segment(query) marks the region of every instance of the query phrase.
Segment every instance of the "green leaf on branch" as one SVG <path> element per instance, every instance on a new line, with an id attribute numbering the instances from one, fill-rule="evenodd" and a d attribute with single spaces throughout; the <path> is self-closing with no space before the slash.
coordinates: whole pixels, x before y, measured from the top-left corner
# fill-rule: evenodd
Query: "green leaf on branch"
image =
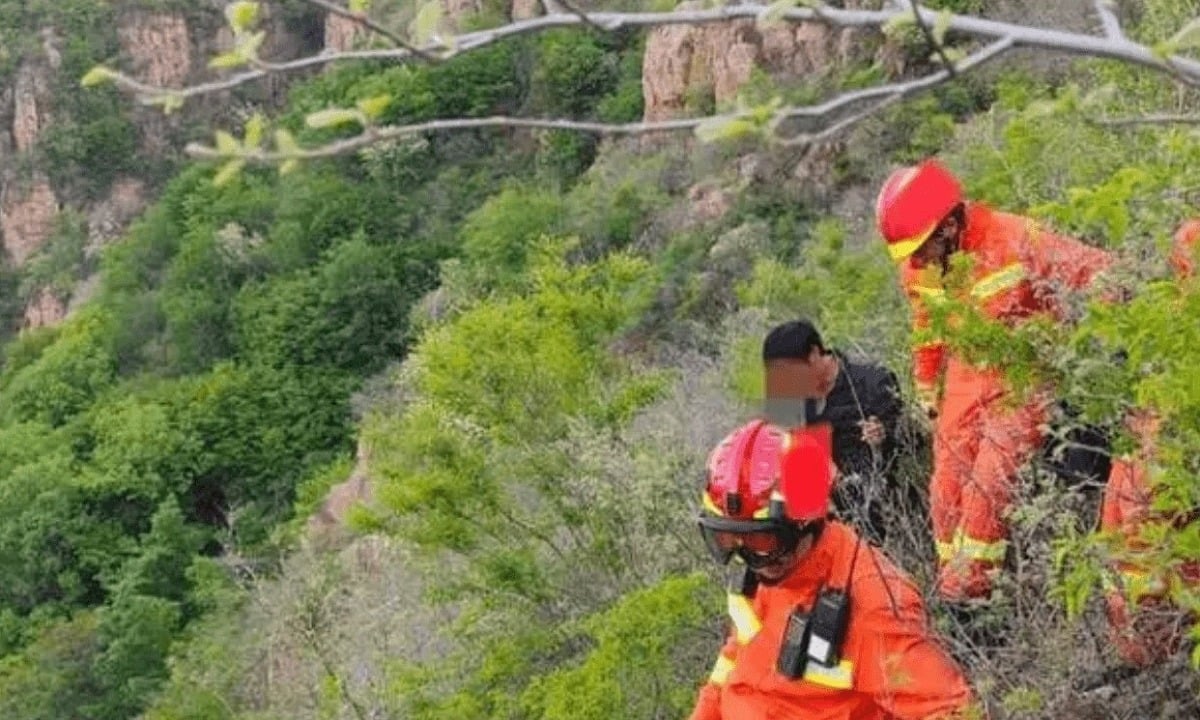
<path id="1" fill-rule="evenodd" d="M 332 108 L 307 114 L 305 121 L 309 127 L 316 129 L 334 127 L 349 123 L 357 122 L 362 123 L 363 118 L 360 112 L 353 110 L 337 108 Z"/>
<path id="2" fill-rule="evenodd" d="M 245 160 L 241 158 L 236 158 L 226 162 L 215 175 L 213 179 L 213 185 L 219 187 L 225 185 L 238 175 L 245 164 Z"/>
<path id="3" fill-rule="evenodd" d="M 932 29 L 932 35 L 935 43 L 940 46 L 944 44 L 945 35 L 948 31 L 953 14 L 947 9 L 940 12 Z"/>
<path id="4" fill-rule="evenodd" d="M 218 129 L 215 133 L 216 147 L 219 152 L 224 155 L 232 155 L 237 153 L 240 148 L 238 141 L 228 132 Z"/>
<path id="5" fill-rule="evenodd" d="M 755 134 L 759 128 L 758 124 L 744 119 L 712 118 L 697 125 L 693 134 L 702 142 L 708 143 L 736 139 Z"/>
<path id="6" fill-rule="evenodd" d="M 243 40 L 238 43 L 238 50 L 245 58 L 249 59 L 257 57 L 258 51 L 265 40 L 266 35 L 266 31 L 259 31 L 251 35 L 245 36 Z"/>
<path id="7" fill-rule="evenodd" d="M 348 10 L 353 13 L 365 13 L 368 11 L 370 4 L 369 0 L 349 0 L 348 6 Z"/>
<path id="8" fill-rule="evenodd" d="M 277 150 L 281 153 L 286 154 L 297 154 L 301 152 L 301 149 L 291 133 L 285 129 L 277 129 L 274 134 L 275 141 Z"/>
<path id="9" fill-rule="evenodd" d="M 931 62 L 941 62 L 943 54 L 951 64 L 958 62 L 966 57 L 967 53 L 964 49 L 955 47 L 943 47 L 940 52 L 936 51 L 930 54 L 928 60 Z"/>
<path id="10" fill-rule="evenodd" d="M 228 23 L 236 34 L 241 34 L 254 25 L 258 18 L 259 3 L 240 0 L 225 7 L 225 13 Z"/>
<path id="11" fill-rule="evenodd" d="M 80 83 L 82 87 L 92 87 L 113 80 L 118 74 L 110 69 L 101 65 L 97 65 L 89 70 L 81 79 Z"/>
<path id="12" fill-rule="evenodd" d="M 261 144 L 264 130 L 264 120 L 261 114 L 255 113 L 247 122 L 245 126 L 244 146 L 248 148 L 256 148 Z"/>
<path id="13" fill-rule="evenodd" d="M 910 12 L 902 11 L 884 23 L 881 27 L 881 31 L 886 35 L 890 36 L 906 28 L 915 26 L 915 18 Z"/>
<path id="14" fill-rule="evenodd" d="M 227 69 L 241 66 L 247 63 L 247 59 L 239 50 L 234 50 L 216 56 L 211 59 L 208 64 L 209 68 Z"/>
<path id="15" fill-rule="evenodd" d="M 1200 46 L 1200 18 L 1194 18 L 1182 28 L 1166 42 L 1171 49 L 1167 54 L 1169 55 L 1181 50 L 1194 48 Z"/>
<path id="16" fill-rule="evenodd" d="M 299 160 L 295 158 L 289 159 L 280 164 L 279 171 L 282 176 L 283 175 L 289 174 L 299 167 Z"/>
<path id="17" fill-rule="evenodd" d="M 356 106 L 366 118 L 373 120 L 378 119 L 390 104 L 392 99 L 390 95 L 379 95 L 357 101 Z"/>
<path id="18" fill-rule="evenodd" d="M 418 44 L 425 44 L 435 35 L 441 22 L 443 15 L 441 4 L 438 0 L 432 0 L 423 4 L 414 19 L 411 28 L 412 35 Z"/>
<path id="19" fill-rule="evenodd" d="M 183 107 L 184 99 L 179 93 L 163 93 L 144 100 L 145 104 L 152 105 L 158 105 L 162 107 L 164 114 L 169 114 Z"/>
<path id="20" fill-rule="evenodd" d="M 786 13 L 797 5 L 797 0 L 775 0 L 756 17 L 756 24 L 760 27 L 767 27 L 779 24 Z"/>

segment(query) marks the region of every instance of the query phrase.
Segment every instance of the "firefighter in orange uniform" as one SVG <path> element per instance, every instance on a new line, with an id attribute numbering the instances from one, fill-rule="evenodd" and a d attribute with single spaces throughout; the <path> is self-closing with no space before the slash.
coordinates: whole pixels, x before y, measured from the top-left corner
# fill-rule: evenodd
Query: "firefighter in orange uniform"
<path id="1" fill-rule="evenodd" d="M 959 180 L 936 159 L 895 171 L 884 184 L 877 199 L 877 225 L 892 257 L 899 265 L 902 284 L 912 306 L 915 329 L 929 327 L 929 304 L 950 295 L 970 302 L 990 318 L 1014 326 L 1035 315 L 1047 313 L 1064 320 L 1068 314 L 1063 290 L 1082 288 L 1112 263 L 1109 254 L 1073 239 L 1049 233 L 1031 219 L 994 210 L 981 203 L 965 200 Z M 993 577 L 1005 559 L 1008 533 L 1004 515 L 1010 505 L 1017 470 L 1038 448 L 1050 399 L 1043 394 L 1019 406 L 1004 402 L 1006 391 L 999 368 L 975 366 L 957 358 L 939 341 L 914 346 L 913 358 L 916 389 L 931 415 L 936 413 L 934 436 L 934 467 L 929 489 L 932 524 L 938 553 L 938 593 L 949 602 L 965 602 L 990 597 Z M 960 290 L 945 287 L 954 254 L 966 253 L 972 261 L 968 288 Z"/>
<path id="2" fill-rule="evenodd" d="M 1152 550 L 1140 534 L 1147 523 L 1168 521 L 1153 517 L 1151 484 L 1148 475 L 1154 467 L 1154 443 L 1160 421 L 1151 411 L 1142 410 L 1130 414 L 1125 422 L 1140 446 L 1133 454 L 1114 458 L 1101 509 L 1101 531 L 1112 534 L 1119 544 L 1116 567 L 1121 586 L 1110 586 L 1105 594 L 1112 641 L 1122 659 L 1131 666 L 1146 667 L 1159 662 L 1179 650 L 1190 623 L 1166 598 L 1170 572 L 1174 572 L 1179 580 L 1192 587 L 1200 586 L 1200 562 L 1184 562 L 1175 570 L 1151 574 L 1139 561 L 1138 554 Z M 1135 607 L 1128 607 L 1131 599 Z"/>
<path id="3" fill-rule="evenodd" d="M 1172 269 L 1181 277 L 1190 277 L 1194 274 L 1195 254 L 1195 247 L 1200 234 L 1200 218 L 1193 218 L 1184 222 L 1177 230 L 1174 236 L 1174 241 L 1169 260 Z"/>
<path id="4" fill-rule="evenodd" d="M 1155 448 L 1160 419 L 1148 409 L 1129 413 L 1126 419 L 1127 428 L 1139 445 L 1134 453 L 1114 458 L 1106 487 L 1101 510 L 1100 531 L 1113 535 L 1118 544 L 1118 554 L 1123 556 L 1115 564 L 1121 585 L 1109 587 L 1106 593 L 1106 608 L 1113 642 L 1121 658 L 1131 666 L 1145 667 L 1158 663 L 1179 650 L 1187 629 L 1182 614 L 1165 598 L 1169 577 L 1163 573 L 1153 577 L 1138 559 L 1136 554 L 1150 550 L 1140 533 L 1147 523 L 1166 521 L 1152 514 L 1152 490 L 1149 475 L 1155 466 Z M 1177 229 L 1169 262 L 1178 277 L 1186 279 L 1194 274 L 1194 248 L 1200 233 L 1200 219 L 1189 219 Z M 1192 587 L 1200 586 L 1200 561 L 1180 564 L 1176 572 L 1177 578 Z"/>
<path id="5" fill-rule="evenodd" d="M 827 442 L 805 444 L 792 432 L 757 419 L 733 431 L 711 452 L 699 521 L 704 540 L 716 560 L 725 565 L 736 556 L 742 571 L 730 585 L 728 600 L 731 630 L 691 715 L 691 720 L 862 720 L 959 718 L 973 703 L 973 695 L 960 669 L 930 634 L 921 597 L 913 582 L 849 527 L 827 517 L 833 470 Z M 817 471 L 789 471 L 788 453 L 802 451 L 815 453 Z M 805 493 L 817 499 L 796 499 Z"/>

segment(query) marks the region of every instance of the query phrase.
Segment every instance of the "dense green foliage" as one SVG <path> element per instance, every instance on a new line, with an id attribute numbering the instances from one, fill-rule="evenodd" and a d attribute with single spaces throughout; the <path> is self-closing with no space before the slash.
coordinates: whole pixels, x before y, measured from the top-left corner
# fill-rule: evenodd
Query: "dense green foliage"
<path id="1" fill-rule="evenodd" d="M 1117 307 L 1080 297 L 1077 328 L 1032 325 L 1016 335 L 948 304 L 933 326 L 964 354 L 1002 361 L 1020 388 L 1046 381 L 1094 422 L 1116 424 L 1128 406 L 1152 406 L 1166 418 L 1162 508 L 1196 506 L 1194 447 L 1200 446 L 1200 325 L 1179 321 L 1200 312 L 1197 282 L 1165 282 L 1164 246 L 1174 225 L 1194 212 L 1200 141 L 1186 129 L 1100 127 L 1087 118 L 1163 107 L 1178 91 L 1163 79 L 1107 63 L 1083 63 L 1058 87 L 1017 72 L 992 85 L 960 83 L 904 104 L 858 131 L 818 184 L 792 178 L 803 151 L 609 142 L 574 134 L 508 132 L 432 133 L 284 174 L 249 170 L 215 187 L 212 167 L 192 166 L 173 178 L 155 204 L 99 259 L 100 291 L 60 326 L 23 333 L 3 347 L 0 402 L 0 711 L 5 717 L 182 720 L 387 717 L 534 720 L 685 717 L 721 639 L 721 587 L 693 529 L 697 481 L 707 449 L 744 415 L 760 390 L 757 349 L 767 323 L 800 315 L 814 316 L 832 345 L 868 354 L 907 376 L 908 315 L 890 263 L 866 218 L 831 201 L 842 189 L 870 193 L 888 167 L 937 150 L 962 174 L 974 196 L 1123 253 L 1119 281 L 1140 294 Z M 279 122 L 305 141 L 330 140 L 345 131 L 303 127 L 305 114 L 387 93 L 389 123 L 509 112 L 626 121 L 640 118 L 642 36 L 576 29 L 518 37 L 431 67 L 346 63 L 294 86 Z M 1050 580 L 1014 600 L 1021 616 L 1053 617 L 1067 639 L 1079 634 L 1060 608 L 1084 612 L 1105 568 L 1105 546 L 1071 519 L 1042 541 L 1060 561 L 1037 566 Z M 66 176 L 94 165 L 117 171 L 134 156 L 110 94 L 70 90 L 70 121 L 43 148 Z M 1073 676 L 1072 659 L 1044 632 L 1019 669 L 974 665 L 980 690 L 1012 707 L 1038 707 Z M 15 297 L 48 285 L 64 291 L 90 267 L 79 217 L 64 213 L 52 242 L 34 263 L 0 280 Z M 374 533 L 334 552 L 305 526 L 329 488 L 350 474 L 361 458 L 378 502 L 350 513 L 356 528 Z M 111 38 L 78 30 L 105 21 L 108 3 L 18 3 L 26 23 L 55 14 L 71 32 L 70 73 L 111 51 Z M 1149 2 L 1138 31 L 1161 39 L 1198 11 L 1194 1 Z M 1156 532 L 1156 564 L 1200 558 L 1195 523 L 1176 533 Z M 1044 525 L 1058 520 L 1041 498 L 1023 511 Z M 874 68 L 847 68 L 832 83 L 859 84 Z M 704 212 L 696 190 L 712 191 L 724 210 Z M 83 194 L 104 189 L 104 173 L 86 174 Z M 973 11 L 981 2 L 942 2 L 938 6 Z M 768 169 L 744 175 L 739 157 Z M 1084 641 L 1070 647 L 1102 665 Z M 468 22 L 494 22 L 493 6 Z"/>

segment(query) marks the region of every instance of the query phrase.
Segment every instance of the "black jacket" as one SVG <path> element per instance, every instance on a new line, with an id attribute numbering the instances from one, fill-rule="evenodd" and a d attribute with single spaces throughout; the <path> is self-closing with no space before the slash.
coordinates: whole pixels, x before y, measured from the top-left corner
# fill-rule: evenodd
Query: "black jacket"
<path id="1" fill-rule="evenodd" d="M 884 366 L 852 360 L 839 351 L 834 351 L 841 367 L 836 381 L 817 420 L 831 423 L 833 434 L 833 456 L 840 473 L 834 494 L 834 503 L 840 517 L 853 523 L 871 539 L 883 543 L 889 526 L 903 521 L 913 508 L 900 506 L 912 502 L 911 487 L 897 475 L 897 461 L 904 449 L 900 436 L 905 413 L 897 375 Z M 861 422 L 871 417 L 877 417 L 886 431 L 886 439 L 877 449 L 863 441 Z"/>

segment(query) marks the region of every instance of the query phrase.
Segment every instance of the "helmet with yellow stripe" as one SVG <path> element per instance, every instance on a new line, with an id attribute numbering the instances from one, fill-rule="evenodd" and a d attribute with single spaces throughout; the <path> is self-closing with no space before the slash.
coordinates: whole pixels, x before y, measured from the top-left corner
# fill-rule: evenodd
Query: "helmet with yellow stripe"
<path id="1" fill-rule="evenodd" d="M 914 166 L 898 169 L 891 174 L 880 189 L 876 204 L 876 219 L 879 232 L 887 244 L 890 256 L 897 262 L 904 261 L 920 248 L 941 223 L 964 199 L 961 184 L 951 171 L 936 159 L 929 158 Z"/>
<path id="2" fill-rule="evenodd" d="M 794 549 L 803 537 L 818 530 L 828 510 L 832 476 L 827 425 L 786 431 L 759 418 L 739 427 L 722 440 L 709 456 L 699 524 L 707 547 L 718 562 L 724 564 L 736 553 L 752 568 L 771 564 Z"/>

